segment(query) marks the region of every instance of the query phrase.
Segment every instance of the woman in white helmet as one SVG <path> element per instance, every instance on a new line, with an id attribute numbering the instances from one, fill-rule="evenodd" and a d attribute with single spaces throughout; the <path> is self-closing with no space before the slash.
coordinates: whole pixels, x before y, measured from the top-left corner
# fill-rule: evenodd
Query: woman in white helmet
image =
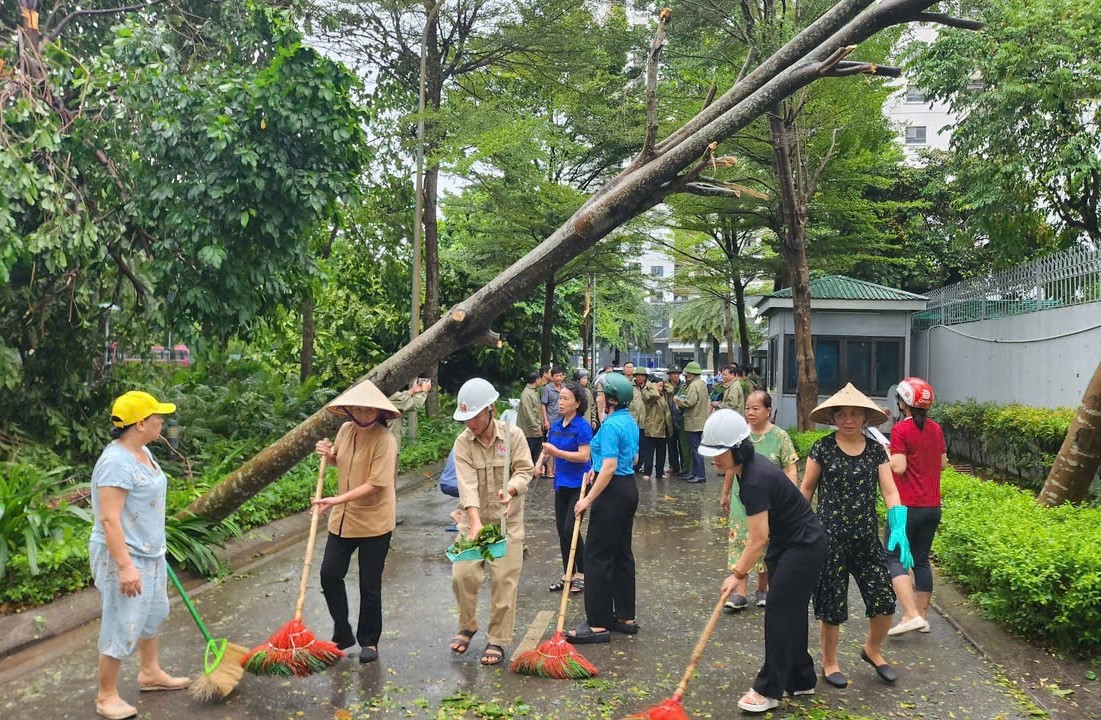
<path id="1" fill-rule="evenodd" d="M 759 560 L 766 547 L 765 561 L 773 591 L 764 611 L 765 660 L 752 687 L 736 704 L 746 712 L 763 712 L 777 707 L 785 692 L 794 696 L 813 694 L 817 680 L 814 663 L 808 651 L 807 609 L 826 555 L 825 529 L 799 490 L 779 467 L 755 452 L 746 420 L 734 410 L 720 409 L 711 414 L 704 427 L 698 453 L 712 458 L 715 466 L 730 483 L 736 475 L 739 499 L 746 509 L 748 532 L 745 548 L 722 585 L 723 594 L 728 595 L 736 590 Z"/>
<path id="2" fill-rule="evenodd" d="M 505 646 L 510 644 L 514 630 L 517 590 L 522 568 L 524 532 L 523 498 L 532 477 L 533 463 L 524 433 L 518 428 L 496 420 L 494 414 L 498 393 L 487 380 L 474 378 L 464 383 L 458 394 L 454 419 L 465 423 L 466 429 L 455 439 L 454 452 L 459 494 L 458 531 L 472 540 L 485 524 L 507 524 L 508 543 L 505 556 L 491 562 L 481 560 L 458 562 L 452 564 L 452 587 L 459 609 L 458 630 L 449 647 L 456 655 L 465 653 L 478 628 L 477 613 L 478 593 L 488 568 L 491 587 L 491 611 L 486 645 L 481 658 L 481 665 L 498 665 L 504 660 Z M 505 468 L 506 456 L 511 467 Z"/>

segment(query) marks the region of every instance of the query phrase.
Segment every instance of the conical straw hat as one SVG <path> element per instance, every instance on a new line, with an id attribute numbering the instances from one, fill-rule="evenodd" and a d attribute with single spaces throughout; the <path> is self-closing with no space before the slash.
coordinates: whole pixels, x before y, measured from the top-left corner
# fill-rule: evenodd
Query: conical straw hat
<path id="1" fill-rule="evenodd" d="M 343 408 L 354 407 L 375 408 L 381 411 L 382 417 L 391 418 L 400 417 L 401 413 L 373 383 L 368 380 L 364 380 L 338 396 L 326 406 L 327 411 L 336 415 L 344 415 Z"/>
<path id="2" fill-rule="evenodd" d="M 887 421 L 887 414 L 851 383 L 847 383 L 845 387 L 840 390 L 813 410 L 810 416 L 811 421 L 820 424 L 833 425 L 832 413 L 833 409 L 846 406 L 863 408 L 866 412 L 866 421 L 869 426 L 879 425 Z"/>

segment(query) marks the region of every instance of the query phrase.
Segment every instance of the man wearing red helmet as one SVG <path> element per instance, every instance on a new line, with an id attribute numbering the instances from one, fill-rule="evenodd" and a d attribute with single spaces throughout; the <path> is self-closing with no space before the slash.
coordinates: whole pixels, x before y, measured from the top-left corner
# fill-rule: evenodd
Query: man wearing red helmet
<path id="1" fill-rule="evenodd" d="M 898 549 L 888 552 L 888 566 L 894 589 L 904 613 L 902 620 L 887 632 L 894 637 L 911 631 L 929 632 L 927 617 L 933 584 L 929 558 L 932 541 L 941 516 L 940 471 L 948 465 L 943 431 L 938 424 L 926 416 L 934 401 L 933 388 L 922 378 L 910 377 L 900 382 L 897 389 L 899 409 L 904 418 L 892 428 L 890 447 L 890 463 L 903 505 L 909 508 L 906 521 L 906 531 L 913 560 L 913 583 L 900 560 Z M 889 537 L 890 524 L 888 519 L 884 538 Z"/>

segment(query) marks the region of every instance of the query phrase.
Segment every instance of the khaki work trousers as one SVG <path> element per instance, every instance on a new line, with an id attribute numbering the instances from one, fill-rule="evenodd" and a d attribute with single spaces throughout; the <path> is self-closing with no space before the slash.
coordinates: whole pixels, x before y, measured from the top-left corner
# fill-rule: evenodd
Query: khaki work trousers
<path id="1" fill-rule="evenodd" d="M 458 630 L 471 630 L 478 628 L 477 613 L 478 595 L 488 567 L 490 582 L 490 618 L 487 636 L 487 642 L 506 648 L 510 646 L 514 630 L 516 602 L 523 561 L 523 540 L 509 536 L 506 553 L 502 558 L 489 562 L 481 560 L 456 562 L 452 566 L 452 586 L 459 610 Z"/>

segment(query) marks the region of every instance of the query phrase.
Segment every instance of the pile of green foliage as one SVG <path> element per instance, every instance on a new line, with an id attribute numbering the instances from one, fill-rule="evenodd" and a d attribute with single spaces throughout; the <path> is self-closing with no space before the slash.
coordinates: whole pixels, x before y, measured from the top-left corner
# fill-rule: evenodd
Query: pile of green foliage
<path id="1" fill-rule="evenodd" d="M 818 440 L 834 432 L 834 429 L 819 429 L 800 432 L 793 428 L 788 428 L 788 432 L 793 442 L 795 449 L 801 460 L 805 460 L 808 456 L 811 449 Z"/>
<path id="2" fill-rule="evenodd" d="M 1015 404 L 1001 405 L 968 400 L 962 402 L 937 403 L 930 414 L 942 427 L 951 453 L 966 456 L 979 465 L 1005 471 L 1010 481 L 1024 489 L 1038 491 L 1042 486 L 1073 420 L 1075 411 L 1070 408 L 1038 408 Z M 1095 499 L 1101 496 L 1101 488 L 1095 483 L 1091 494 Z"/>

